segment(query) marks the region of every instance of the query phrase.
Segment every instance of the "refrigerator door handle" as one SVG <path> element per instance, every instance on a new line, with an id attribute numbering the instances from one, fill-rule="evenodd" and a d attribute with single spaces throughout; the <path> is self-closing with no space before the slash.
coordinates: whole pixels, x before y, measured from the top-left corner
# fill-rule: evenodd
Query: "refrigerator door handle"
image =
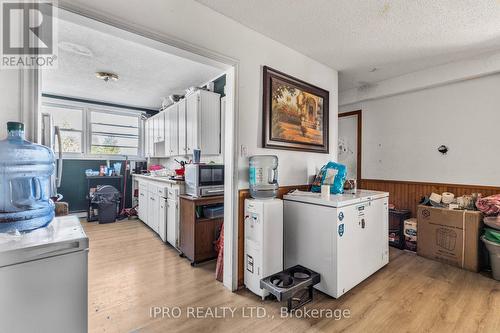
<path id="1" fill-rule="evenodd" d="M 57 254 L 70 252 L 73 250 L 78 250 L 82 247 L 81 246 L 80 242 L 76 241 L 65 244 L 62 244 L 56 247 L 52 248 L 48 248 L 47 251 L 39 250 L 35 251 L 36 255 L 39 256 L 57 255 Z"/>
<path id="2" fill-rule="evenodd" d="M 58 244 L 47 246 L 34 247 L 29 249 L 25 249 L 19 253 L 12 251 L 14 253 L 6 253 L 6 255 L 0 256 L 0 268 L 17 264 L 20 262 L 25 262 L 37 260 L 44 258 L 72 253 L 80 251 L 88 251 L 88 240 L 84 239 L 79 240 L 75 240 L 70 242 Z"/>
<path id="3" fill-rule="evenodd" d="M 61 132 L 59 126 L 54 126 L 55 131 L 55 135 L 57 138 L 57 142 L 59 150 L 57 165 L 56 188 L 57 187 L 58 189 L 61 185 L 62 175 L 63 162 L 62 153 L 63 155 Z"/>

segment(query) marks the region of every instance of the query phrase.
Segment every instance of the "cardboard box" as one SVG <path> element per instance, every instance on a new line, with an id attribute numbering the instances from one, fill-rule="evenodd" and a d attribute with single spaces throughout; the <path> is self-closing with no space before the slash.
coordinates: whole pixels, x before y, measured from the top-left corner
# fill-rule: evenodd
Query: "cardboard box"
<path id="1" fill-rule="evenodd" d="M 417 254 L 421 256 L 436 260 L 472 271 L 477 272 L 481 269 L 482 260 L 480 260 L 479 239 L 482 228 L 482 214 L 477 211 L 453 210 L 419 205 L 417 213 L 418 235 Z"/>
<path id="2" fill-rule="evenodd" d="M 405 245 L 405 249 L 411 251 L 415 252 L 417 249 L 417 220 L 416 218 L 412 218 L 404 221 L 404 231 Z"/>

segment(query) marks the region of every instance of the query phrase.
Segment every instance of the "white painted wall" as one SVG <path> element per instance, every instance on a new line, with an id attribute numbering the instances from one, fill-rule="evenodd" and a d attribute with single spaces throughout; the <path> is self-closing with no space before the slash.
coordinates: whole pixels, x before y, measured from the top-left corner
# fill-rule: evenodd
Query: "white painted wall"
<path id="1" fill-rule="evenodd" d="M 362 164 L 362 178 L 482 185 L 500 186 L 500 176 L 497 169 L 500 164 L 500 153 L 497 145 L 500 121 L 500 73 L 447 85 L 343 106 L 338 111 L 343 112 L 362 109 L 363 113 Z M 447 145 L 450 150 L 446 156 L 442 156 L 436 149 L 442 144 Z"/>
<path id="2" fill-rule="evenodd" d="M 341 106 L 374 99 L 391 96 L 402 93 L 443 85 L 493 74 L 500 72 L 500 53 L 497 49 L 496 51 L 488 52 L 474 57 L 437 66 L 395 77 L 388 79 L 359 88 L 354 88 L 340 92 L 339 103 Z"/>
<path id="3" fill-rule="evenodd" d="M 87 13 L 94 13 L 142 30 L 165 36 L 172 37 L 235 59 L 239 61 L 238 74 L 239 144 L 247 147 L 248 154 L 276 154 L 279 158 L 279 181 L 281 185 L 303 184 L 310 180 L 317 170 L 329 160 L 336 160 L 338 96 L 338 76 L 336 71 L 309 58 L 230 19 L 192 0 L 151 0 L 147 2 L 136 0 L 127 1 L 126 7 L 121 0 L 73 0 L 59 2 Z M 330 91 L 330 155 L 322 154 L 263 149 L 261 141 L 262 131 L 262 65 L 267 65 L 317 86 Z M 248 158 L 239 156 L 239 188 L 248 188 Z"/>
<path id="4" fill-rule="evenodd" d="M 18 70 L 8 69 L 10 70 L 0 70 L 0 140 L 5 138 L 7 134 L 6 122 L 10 121 L 20 121 L 21 117 L 20 88 L 20 75 Z"/>

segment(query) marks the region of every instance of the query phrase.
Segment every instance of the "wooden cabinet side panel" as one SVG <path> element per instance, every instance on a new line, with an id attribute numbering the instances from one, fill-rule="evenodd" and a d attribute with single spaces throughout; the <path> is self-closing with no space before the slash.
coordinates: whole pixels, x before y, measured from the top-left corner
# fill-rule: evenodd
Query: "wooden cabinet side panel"
<path id="1" fill-rule="evenodd" d="M 195 241 L 195 261 L 201 261 L 216 258 L 218 253 L 215 250 L 215 242 L 219 233 L 220 228 L 223 222 L 223 219 L 215 219 L 206 221 L 196 222 Z"/>
<path id="2" fill-rule="evenodd" d="M 194 234 L 195 212 L 195 207 L 194 203 L 188 200 L 180 198 L 180 203 L 179 239 L 179 248 L 182 253 L 191 260 L 195 260 L 194 242 L 195 240 Z"/>

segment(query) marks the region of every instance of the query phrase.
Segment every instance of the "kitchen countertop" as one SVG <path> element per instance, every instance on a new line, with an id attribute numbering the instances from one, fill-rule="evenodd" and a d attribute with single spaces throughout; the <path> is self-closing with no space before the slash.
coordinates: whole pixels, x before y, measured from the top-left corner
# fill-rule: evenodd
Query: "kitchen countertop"
<path id="1" fill-rule="evenodd" d="M 224 197 L 223 195 L 219 196 L 212 196 L 198 197 L 194 197 L 189 195 L 183 194 L 184 195 L 179 195 L 179 198 L 185 199 L 191 201 L 223 201 Z"/>
<path id="2" fill-rule="evenodd" d="M 172 180 L 167 177 L 149 176 L 137 174 L 132 174 L 132 177 L 152 181 L 162 182 L 171 184 L 176 185 L 184 185 L 185 182 L 181 180 Z"/>

